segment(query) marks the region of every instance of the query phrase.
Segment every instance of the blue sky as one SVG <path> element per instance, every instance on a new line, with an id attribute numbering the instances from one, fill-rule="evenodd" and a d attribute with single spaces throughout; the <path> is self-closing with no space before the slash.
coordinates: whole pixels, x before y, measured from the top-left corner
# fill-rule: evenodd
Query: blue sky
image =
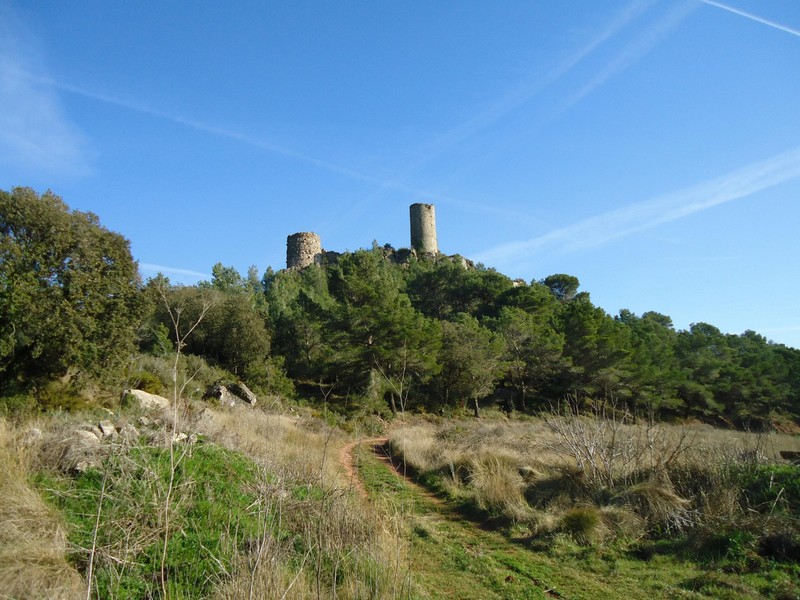
<path id="1" fill-rule="evenodd" d="M 679 329 L 704 320 L 731 334 L 753 329 L 773 340 L 800 348 L 800 4 L 795 0 L 748 0 L 452 2 L 130 2 L 37 0 L 28 2 L 0 0 L 0 189 L 26 185 L 42 192 L 51 188 L 73 208 L 96 212 L 104 225 L 128 237 L 144 278 L 162 269 L 174 282 L 194 283 L 217 262 L 240 269 L 284 266 L 286 236 L 297 231 L 317 231 L 326 249 L 341 251 L 369 247 L 373 240 L 403 248 L 409 244 L 408 206 L 415 202 L 435 203 L 440 250 L 458 253 L 528 281 L 556 273 L 575 274 L 596 303 L 609 312 L 654 310 L 671 316 Z"/>

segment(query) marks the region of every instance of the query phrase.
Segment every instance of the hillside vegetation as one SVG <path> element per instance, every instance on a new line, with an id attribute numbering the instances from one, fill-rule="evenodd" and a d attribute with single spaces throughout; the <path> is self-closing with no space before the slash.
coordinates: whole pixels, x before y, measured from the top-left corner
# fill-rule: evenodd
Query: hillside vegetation
<path id="1" fill-rule="evenodd" d="M 486 404 L 500 404 L 508 411 L 538 412 L 566 399 L 577 413 L 614 406 L 630 413 L 664 419 L 693 419 L 760 430 L 798 419 L 800 389 L 800 350 L 772 343 L 752 330 L 738 335 L 723 334 L 711 324 L 695 323 L 687 330 L 675 330 L 668 316 L 651 311 L 638 316 L 624 309 L 613 317 L 594 305 L 575 277 L 559 273 L 529 282 L 513 281 L 489 267 L 471 267 L 459 257 L 419 257 L 380 246 L 341 255 L 335 264 L 260 274 L 252 267 L 245 277 L 229 266 L 214 265 L 212 280 L 188 287 L 174 287 L 162 276 L 141 284 L 126 239 L 102 227 L 95 215 L 71 211 L 57 196 L 20 188 L 0 193 L 0 394 L 8 411 L 69 406 L 135 385 L 157 392 L 171 387 L 170 373 L 158 372 L 149 356 L 168 356 L 183 338 L 182 352 L 220 368 L 219 379 L 243 380 L 256 391 L 291 398 L 298 392 L 343 415 L 387 416 L 404 410 L 446 414 L 467 406 L 477 415 Z"/>
<path id="2" fill-rule="evenodd" d="M 72 211 L 56 195 L 20 188 L 0 193 L 0 474 L 0 598 L 654 598 L 794 598 L 800 595 L 800 469 L 779 457 L 799 450 L 800 351 L 770 342 L 753 331 L 731 336 L 704 322 L 676 331 L 668 316 L 655 313 L 609 315 L 592 303 L 575 278 L 561 273 L 524 283 L 458 257 L 420 256 L 379 246 L 341 255 L 334 263 L 293 270 L 241 273 L 217 263 L 211 281 L 175 287 L 162 275 L 142 283 L 126 239 L 104 228 L 96 215 Z M 222 387 L 255 391 L 256 401 L 219 402 L 207 392 Z M 358 441 L 383 437 L 396 471 Z M 129 400 L 128 388 L 164 396 L 155 407 Z M 350 472 L 354 444 L 357 469 Z"/>

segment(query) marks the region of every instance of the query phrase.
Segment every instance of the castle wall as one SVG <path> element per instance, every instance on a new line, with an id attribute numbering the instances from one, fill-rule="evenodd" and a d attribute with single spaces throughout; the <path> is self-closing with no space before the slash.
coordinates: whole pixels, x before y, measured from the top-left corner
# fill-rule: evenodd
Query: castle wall
<path id="1" fill-rule="evenodd" d="M 321 240 L 319 236 L 312 232 L 300 232 L 288 236 L 287 241 L 287 257 L 286 261 L 287 269 L 301 269 L 311 265 L 321 263 L 322 253 Z"/>
<path id="2" fill-rule="evenodd" d="M 438 248 L 436 232 L 435 215 L 434 205 L 430 204 L 415 203 L 410 206 L 411 244 L 412 248 L 422 253 L 431 254 L 438 254 Z"/>

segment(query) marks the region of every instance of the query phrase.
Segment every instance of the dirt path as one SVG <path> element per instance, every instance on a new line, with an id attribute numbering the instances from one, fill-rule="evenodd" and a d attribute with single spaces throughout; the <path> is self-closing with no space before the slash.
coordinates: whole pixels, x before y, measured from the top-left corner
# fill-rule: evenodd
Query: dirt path
<path id="1" fill-rule="evenodd" d="M 357 448 L 363 445 L 371 445 L 375 453 L 374 447 L 382 447 L 388 442 L 388 438 L 384 437 L 375 437 L 373 438 L 365 438 L 349 443 L 342 448 L 339 455 L 339 462 L 343 469 L 347 480 L 356 490 L 363 499 L 368 499 L 368 494 L 363 482 L 357 472 L 355 458 L 355 452 Z"/>
<path id="2" fill-rule="evenodd" d="M 408 526 L 410 547 L 409 565 L 425 598 L 449 600 L 473 599 L 547 599 L 564 597 L 544 582 L 544 573 L 529 563 L 535 557 L 518 545 L 510 544 L 500 533 L 482 529 L 433 492 L 415 482 L 410 474 L 404 472 L 403 464 L 390 456 L 385 438 L 372 438 L 350 444 L 342 450 L 342 466 L 349 465 L 354 487 L 371 502 L 391 507 L 392 511 L 400 511 Z"/>

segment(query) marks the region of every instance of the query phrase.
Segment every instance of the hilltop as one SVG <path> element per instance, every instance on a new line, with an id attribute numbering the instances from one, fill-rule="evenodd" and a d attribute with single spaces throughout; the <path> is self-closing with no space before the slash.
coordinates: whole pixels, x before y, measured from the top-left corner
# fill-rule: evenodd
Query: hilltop
<path id="1" fill-rule="evenodd" d="M 676 331 L 667 315 L 624 311 L 613 317 L 594 305 L 575 277 L 558 273 L 524 283 L 456 256 L 381 247 L 342 253 L 330 261 L 246 276 L 217 263 L 210 281 L 175 287 L 161 275 L 142 284 L 125 238 L 102 227 L 96 215 L 71 211 L 58 197 L 19 188 L 0 195 L 0 408 L 1 536 L 0 587 L 12 597 L 195 598 L 401 598 L 794 597 L 800 592 L 800 485 L 793 459 L 800 448 L 795 435 L 800 387 L 800 351 L 770 342 L 753 331 L 727 336 L 706 322 Z"/>

